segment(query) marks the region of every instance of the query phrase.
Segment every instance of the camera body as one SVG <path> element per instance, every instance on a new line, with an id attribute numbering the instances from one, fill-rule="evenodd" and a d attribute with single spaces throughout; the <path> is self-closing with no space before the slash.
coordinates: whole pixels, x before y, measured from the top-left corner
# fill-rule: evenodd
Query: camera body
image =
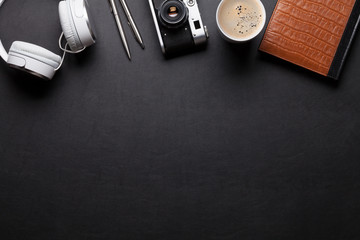
<path id="1" fill-rule="evenodd" d="M 207 28 L 203 24 L 197 2 L 196 0 L 149 0 L 151 10 L 157 33 L 162 50 L 165 55 L 171 55 L 184 52 L 194 48 L 207 42 L 208 36 Z"/>

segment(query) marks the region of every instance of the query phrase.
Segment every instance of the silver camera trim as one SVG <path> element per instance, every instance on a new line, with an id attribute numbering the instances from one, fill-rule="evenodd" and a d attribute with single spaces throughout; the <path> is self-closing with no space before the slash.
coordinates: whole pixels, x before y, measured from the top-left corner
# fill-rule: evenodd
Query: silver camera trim
<path id="1" fill-rule="evenodd" d="M 163 54 L 165 54 L 165 48 L 161 34 L 160 28 L 159 28 L 157 16 L 155 12 L 155 8 L 153 2 L 153 0 L 149 0 L 148 3 L 149 1 L 150 8 L 152 13 L 153 19 L 155 26 L 158 37 Z"/>
<path id="2" fill-rule="evenodd" d="M 195 45 L 198 45 L 206 42 L 208 37 L 207 28 L 203 24 L 201 16 L 198 5 L 196 0 L 181 0 L 187 5 L 189 13 L 189 24 L 191 29 L 192 37 L 193 35 Z M 196 29 L 195 24 L 196 20 L 197 21 L 199 22 L 200 28 Z"/>
<path id="3" fill-rule="evenodd" d="M 194 42 L 195 46 L 206 42 L 208 37 L 207 27 L 203 25 L 203 23 L 197 2 L 196 0 L 178 0 L 184 2 L 188 9 L 189 17 L 188 21 L 189 21 L 190 28 Z M 156 30 L 160 44 L 163 54 L 167 53 L 166 52 L 159 25 L 158 18 L 157 14 L 155 12 L 155 8 L 153 2 L 153 0 L 148 0 L 149 3 L 154 22 Z M 200 26 L 200 28 L 196 29 L 195 24 L 196 21 L 198 21 Z"/>

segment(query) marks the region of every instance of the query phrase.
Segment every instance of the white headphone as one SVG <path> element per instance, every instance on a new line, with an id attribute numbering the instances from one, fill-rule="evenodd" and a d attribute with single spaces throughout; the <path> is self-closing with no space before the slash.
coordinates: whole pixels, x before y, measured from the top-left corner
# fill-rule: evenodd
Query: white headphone
<path id="1" fill-rule="evenodd" d="M 13 42 L 8 53 L 6 51 L 0 39 L 0 56 L 10 67 L 22 70 L 42 78 L 50 80 L 61 66 L 66 52 L 71 53 L 77 53 L 82 51 L 87 47 L 95 43 L 96 38 L 92 22 L 88 10 L 88 5 L 87 0 L 64 0 L 59 2 L 59 13 L 60 21 L 63 32 L 59 39 L 59 46 L 64 52 L 62 57 L 46 49 L 36 45 L 20 41 Z M 61 45 L 61 41 L 64 36 L 67 42 L 63 48 Z M 4 1 L 6 0 L 0 0 L 0 8 Z M 68 46 L 71 50 L 67 50 Z"/>

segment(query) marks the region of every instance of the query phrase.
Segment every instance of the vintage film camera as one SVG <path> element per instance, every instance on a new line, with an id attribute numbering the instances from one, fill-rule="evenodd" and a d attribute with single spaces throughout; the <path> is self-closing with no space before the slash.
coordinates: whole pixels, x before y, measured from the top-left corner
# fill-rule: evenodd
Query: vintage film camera
<path id="1" fill-rule="evenodd" d="M 207 28 L 203 24 L 199 10 L 198 5 L 196 0 L 149 0 L 150 7 L 152 12 L 153 18 L 160 43 L 162 50 L 165 55 L 172 55 L 188 51 L 199 45 L 201 45 L 207 42 L 208 36 Z"/>

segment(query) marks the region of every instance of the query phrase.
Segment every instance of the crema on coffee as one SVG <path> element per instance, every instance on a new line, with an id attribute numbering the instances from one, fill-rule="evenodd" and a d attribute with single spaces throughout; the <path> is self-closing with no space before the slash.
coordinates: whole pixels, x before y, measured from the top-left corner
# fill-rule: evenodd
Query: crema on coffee
<path id="1" fill-rule="evenodd" d="M 259 1 L 253 0 L 224 0 L 219 7 L 218 12 L 218 23 L 221 29 L 225 34 L 234 39 L 246 39 L 251 38 L 256 35 L 260 32 L 264 25 L 265 14 L 263 7 Z"/>

